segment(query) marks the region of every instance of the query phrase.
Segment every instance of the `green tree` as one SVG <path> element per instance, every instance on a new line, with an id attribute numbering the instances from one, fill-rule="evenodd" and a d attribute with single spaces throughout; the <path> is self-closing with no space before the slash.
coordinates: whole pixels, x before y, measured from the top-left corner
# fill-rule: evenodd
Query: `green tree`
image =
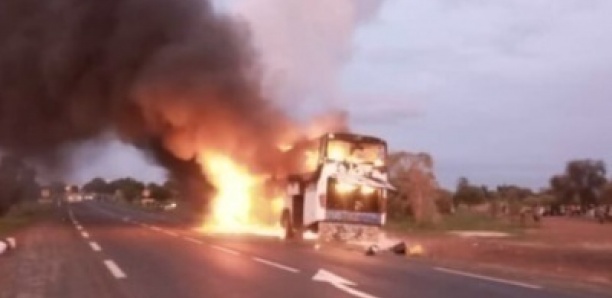
<path id="1" fill-rule="evenodd" d="M 571 181 L 575 191 L 580 199 L 582 205 L 598 204 L 600 190 L 606 183 L 606 168 L 604 162 L 600 160 L 596 161 L 597 160 L 584 159 L 586 160 L 576 160 L 568 162 L 566 169 L 566 174 Z"/>
<path id="2" fill-rule="evenodd" d="M 111 187 L 114 191 L 120 193 L 123 198 L 128 201 L 132 201 L 142 196 L 142 193 L 146 186 L 141 182 L 129 177 L 127 178 L 122 178 L 115 180 L 110 183 Z"/>
<path id="3" fill-rule="evenodd" d="M 91 180 L 85 184 L 84 183 L 83 189 L 85 192 L 101 194 L 111 194 L 113 191 L 112 186 L 103 179 L 99 177 L 96 177 Z"/>
<path id="4" fill-rule="evenodd" d="M 477 186 L 471 185 L 468 179 L 464 177 L 460 177 L 457 184 L 457 189 L 453 198 L 455 204 L 465 204 L 469 206 L 476 205 L 483 203 L 486 199 L 486 188 L 481 187 Z"/>
<path id="5" fill-rule="evenodd" d="M 572 160 L 566 164 L 565 174 L 553 176 L 550 180 L 550 185 L 553 192 L 560 202 L 567 203 L 579 203 L 584 206 L 592 204 L 596 205 L 600 203 L 603 189 L 607 182 L 606 175 L 606 168 L 604 162 L 600 160 L 583 159 L 581 160 Z"/>
<path id="6" fill-rule="evenodd" d="M 522 201 L 525 199 L 534 195 L 533 191 L 531 189 L 522 187 L 515 185 L 509 185 L 505 184 L 497 186 L 497 192 L 499 197 L 507 201 L 513 200 Z"/>
<path id="7" fill-rule="evenodd" d="M 612 204 L 612 182 L 608 182 L 603 188 L 601 199 L 601 203 L 604 204 Z"/>
<path id="8" fill-rule="evenodd" d="M 574 201 L 575 197 L 576 199 L 575 193 L 570 180 L 566 175 L 555 175 L 550 179 L 550 183 L 551 191 L 560 203 L 579 203 Z"/>

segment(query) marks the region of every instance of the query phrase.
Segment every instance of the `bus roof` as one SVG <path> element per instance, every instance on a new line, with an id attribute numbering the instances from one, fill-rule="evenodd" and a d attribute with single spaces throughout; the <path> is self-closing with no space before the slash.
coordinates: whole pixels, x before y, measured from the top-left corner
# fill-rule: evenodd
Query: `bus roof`
<path id="1" fill-rule="evenodd" d="M 357 134 L 344 132 L 338 132 L 334 133 L 327 133 L 320 138 L 337 139 L 349 141 L 355 141 L 371 143 L 379 143 L 387 145 L 385 141 L 379 138 L 371 136 Z"/>

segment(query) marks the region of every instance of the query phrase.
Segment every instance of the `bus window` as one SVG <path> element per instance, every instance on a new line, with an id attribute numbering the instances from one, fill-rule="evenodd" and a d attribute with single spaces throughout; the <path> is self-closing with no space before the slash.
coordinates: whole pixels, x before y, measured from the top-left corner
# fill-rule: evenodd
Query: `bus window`
<path id="1" fill-rule="evenodd" d="M 338 139 L 333 139 L 327 141 L 326 155 L 327 159 L 335 161 L 346 161 L 356 163 L 373 163 L 379 165 L 384 163 L 386 149 L 384 144 L 376 143 L 354 142 Z"/>

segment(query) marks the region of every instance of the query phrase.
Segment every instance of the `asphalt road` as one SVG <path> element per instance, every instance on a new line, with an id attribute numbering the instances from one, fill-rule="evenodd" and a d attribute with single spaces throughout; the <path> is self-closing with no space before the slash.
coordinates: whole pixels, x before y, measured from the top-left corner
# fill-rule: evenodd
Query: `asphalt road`
<path id="1" fill-rule="evenodd" d="M 68 204 L 60 208 L 58 229 L 72 236 L 65 239 L 63 246 L 67 254 L 74 253 L 80 265 L 88 270 L 74 270 L 73 276 L 51 296 L 64 297 L 102 297 L 267 297 L 359 297 L 364 298 L 421 297 L 551 297 L 606 297 L 606 295 L 557 287 L 529 277 L 506 277 L 487 275 L 470 270 L 444 267 L 399 256 L 382 254 L 374 257 L 366 257 L 361 252 L 339 247 L 324 247 L 317 250 L 311 242 L 285 242 L 279 239 L 268 238 L 216 236 L 204 235 L 163 216 L 100 202 Z"/>

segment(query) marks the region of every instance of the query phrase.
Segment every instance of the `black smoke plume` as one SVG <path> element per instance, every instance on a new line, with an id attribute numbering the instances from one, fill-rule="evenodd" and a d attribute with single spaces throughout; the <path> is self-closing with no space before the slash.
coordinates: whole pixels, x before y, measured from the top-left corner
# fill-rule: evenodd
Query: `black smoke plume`
<path id="1" fill-rule="evenodd" d="M 61 149 L 74 143 L 94 138 L 110 130 L 115 132 L 122 140 L 146 151 L 179 180 L 187 181 L 204 178 L 196 166 L 198 148 L 204 147 L 224 152 L 235 151 L 238 159 L 251 160 L 253 156 L 258 156 L 256 168 L 274 167 L 274 157 L 266 155 L 286 120 L 279 112 L 260 96 L 259 75 L 249 43 L 249 35 L 246 27 L 214 12 L 209 2 L 203 0 L 0 0 L 0 150 L 42 160 L 65 156 Z"/>

